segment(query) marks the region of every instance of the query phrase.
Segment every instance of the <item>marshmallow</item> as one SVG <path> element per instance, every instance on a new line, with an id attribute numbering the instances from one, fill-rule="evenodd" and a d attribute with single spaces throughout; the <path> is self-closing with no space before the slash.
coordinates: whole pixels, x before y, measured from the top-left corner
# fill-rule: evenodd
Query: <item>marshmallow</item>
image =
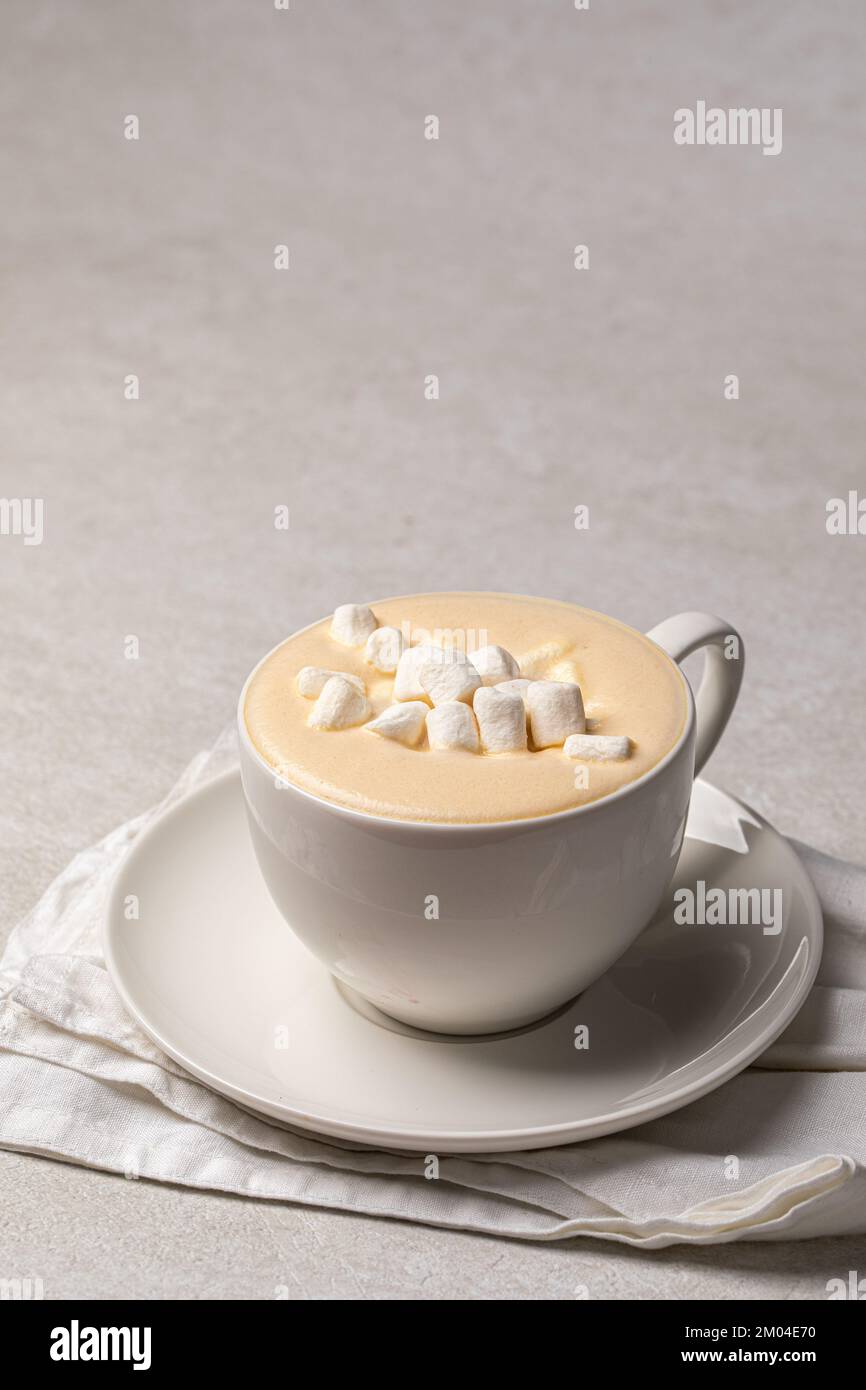
<path id="1" fill-rule="evenodd" d="M 324 730 L 345 729 L 365 722 L 369 716 L 370 709 L 365 693 L 349 679 L 339 674 L 330 677 L 326 682 L 314 706 L 308 722 L 311 727 Z"/>
<path id="2" fill-rule="evenodd" d="M 474 714 L 466 703 L 459 701 L 439 703 L 427 712 L 426 721 L 429 745 L 432 750 L 463 749 L 476 753 L 479 748 L 479 739 L 478 728 Z"/>
<path id="3" fill-rule="evenodd" d="M 519 662 L 521 674 L 536 679 L 541 679 L 549 677 L 550 673 L 549 669 L 551 664 L 561 659 L 569 649 L 567 643 L 560 641 L 550 641 L 521 656 Z"/>
<path id="4" fill-rule="evenodd" d="M 435 706 L 453 702 L 471 703 L 474 693 L 482 683 L 481 678 L 473 664 L 463 654 L 450 649 L 446 654 L 447 659 L 428 661 L 421 666 L 418 675 L 420 684 Z"/>
<path id="5" fill-rule="evenodd" d="M 539 749 L 562 744 L 570 734 L 585 734 L 585 716 L 580 688 L 577 684 L 540 680 L 532 683 L 527 690 L 526 698 L 530 719 L 530 729 L 534 746 Z"/>
<path id="6" fill-rule="evenodd" d="M 529 729 L 529 711 L 526 696 L 528 686 L 533 682 L 528 678 L 522 677 L 498 683 L 494 688 L 504 693 L 520 697 L 524 704 L 527 730 Z"/>
<path id="7" fill-rule="evenodd" d="M 469 654 L 469 659 L 478 672 L 485 686 L 494 686 L 498 683 L 521 676 L 520 668 L 512 655 L 499 645 L 487 645 Z"/>
<path id="8" fill-rule="evenodd" d="M 350 674 L 322 668 L 307 666 L 300 670 L 296 678 L 297 688 L 300 694 L 308 698 L 315 698 L 321 693 L 327 680 L 335 676 L 339 676 L 357 686 L 361 693 L 365 692 L 364 682 L 357 676 Z"/>
<path id="9" fill-rule="evenodd" d="M 494 688 L 505 693 L 519 696 L 523 701 L 526 706 L 527 693 L 527 689 L 532 682 L 529 678 L 519 677 L 517 678 L 497 683 Z M 527 707 L 527 718 L 528 716 L 528 705 Z"/>
<path id="10" fill-rule="evenodd" d="M 378 628 L 370 634 L 365 645 L 364 660 L 381 672 L 386 674 L 395 672 L 404 648 L 404 639 L 400 629 L 387 626 Z"/>
<path id="11" fill-rule="evenodd" d="M 584 731 L 588 734 L 598 733 L 604 722 L 607 712 L 602 704 L 598 700 L 586 699 L 584 705 L 586 718 Z"/>
<path id="12" fill-rule="evenodd" d="M 479 726 L 481 742 L 485 752 L 494 753 L 524 750 L 527 745 L 526 717 L 523 700 L 517 695 L 501 691 L 489 686 L 483 686 L 476 691 L 473 701 L 473 707 Z"/>
<path id="13" fill-rule="evenodd" d="M 555 662 L 545 674 L 545 678 L 552 681 L 575 684 L 581 686 L 582 674 L 574 661 L 567 659 Z"/>
<path id="14" fill-rule="evenodd" d="M 563 750 L 567 756 L 588 761 L 612 761 L 629 758 L 631 749 L 631 740 L 627 737 L 621 736 L 585 735 L 575 734 L 566 739 Z"/>
<path id="15" fill-rule="evenodd" d="M 427 643 L 405 649 L 399 659 L 396 671 L 393 694 L 395 700 L 400 701 L 428 698 L 419 678 L 421 668 L 430 661 L 444 662 L 447 658 L 446 651 Z"/>
<path id="16" fill-rule="evenodd" d="M 342 644 L 352 647 L 363 646 L 371 634 L 378 626 L 377 620 L 371 609 L 364 605 L 347 604 L 336 607 L 330 629 L 330 636 Z"/>
<path id="17" fill-rule="evenodd" d="M 384 737 L 401 743 L 409 747 L 415 746 L 419 741 L 424 731 L 428 707 L 423 701 L 408 701 L 390 705 L 377 717 L 365 725 L 365 729 Z"/>

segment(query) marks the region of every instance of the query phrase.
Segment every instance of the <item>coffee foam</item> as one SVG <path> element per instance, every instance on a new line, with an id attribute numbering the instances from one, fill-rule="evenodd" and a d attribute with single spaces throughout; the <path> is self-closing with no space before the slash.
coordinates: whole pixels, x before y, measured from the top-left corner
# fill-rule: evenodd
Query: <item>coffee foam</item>
<path id="1" fill-rule="evenodd" d="M 335 803 L 390 818 L 453 823 L 504 821 L 553 813 L 603 797 L 649 770 L 671 747 L 683 729 L 687 709 L 684 683 L 674 664 L 652 643 L 613 620 L 567 604 L 504 594 L 430 594 L 371 604 L 377 624 L 420 635 L 450 633 L 448 646 L 473 651 L 479 634 L 525 661 L 533 678 L 549 680 L 564 673 L 563 662 L 579 673 L 593 734 L 632 738 L 630 757 L 617 761 L 592 761 L 582 785 L 562 746 L 469 756 L 464 746 L 431 750 L 429 736 L 411 748 L 390 737 L 370 737 L 364 724 L 325 733 L 306 724 L 311 703 L 296 691 L 296 676 L 304 665 L 366 680 L 371 719 L 396 702 L 392 676 L 378 675 L 364 659 L 364 647 L 336 645 L 326 620 L 290 638 L 263 663 L 250 682 L 245 705 L 246 726 L 259 753 L 284 779 Z M 431 697 L 419 685 L 413 698 L 429 706 Z"/>

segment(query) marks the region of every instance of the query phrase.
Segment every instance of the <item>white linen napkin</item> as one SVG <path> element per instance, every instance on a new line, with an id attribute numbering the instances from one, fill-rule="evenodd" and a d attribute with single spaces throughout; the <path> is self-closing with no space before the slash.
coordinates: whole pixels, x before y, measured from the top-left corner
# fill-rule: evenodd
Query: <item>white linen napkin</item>
<path id="1" fill-rule="evenodd" d="M 0 967 L 0 1145 L 140 1177 L 253 1196 L 381 1215 L 516 1238 L 550 1240 L 585 1234 L 646 1248 L 673 1244 L 785 1239 L 866 1232 L 866 871 L 795 844 L 818 891 L 825 915 L 826 944 L 817 984 L 794 1022 L 754 1065 L 715 1092 L 673 1114 L 617 1136 L 547 1150 L 439 1158 L 439 1180 L 426 1180 L 418 1156 L 376 1150 L 313 1136 L 253 1115 L 194 1080 L 145 1037 L 124 1010 L 101 960 L 99 925 L 112 875 L 132 841 L 157 811 L 236 762 L 233 730 L 227 730 L 213 749 L 193 760 L 162 806 L 127 823 L 75 858 L 11 934 Z M 737 1156 L 739 1176 L 732 1176 L 724 1157 Z"/>

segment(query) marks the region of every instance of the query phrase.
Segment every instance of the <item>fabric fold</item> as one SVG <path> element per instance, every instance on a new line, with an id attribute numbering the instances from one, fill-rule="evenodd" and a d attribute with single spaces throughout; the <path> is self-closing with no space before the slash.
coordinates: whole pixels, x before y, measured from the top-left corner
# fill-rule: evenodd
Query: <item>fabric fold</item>
<path id="1" fill-rule="evenodd" d="M 158 809 L 133 819 L 75 857 L 10 936 L 0 967 L 0 1145 L 126 1175 L 277 1201 L 291 1201 L 527 1240 L 558 1240 L 579 1236 L 608 1239 L 651 1250 L 673 1244 L 788 1239 L 866 1231 L 866 870 L 794 844 L 822 899 L 827 942 L 814 993 L 787 1030 L 747 1071 L 682 1110 L 622 1134 L 548 1150 L 438 1158 L 438 1176 L 430 1178 L 422 1155 L 380 1150 L 313 1135 L 259 1116 L 208 1089 L 159 1050 L 126 1013 L 101 959 L 99 930 L 111 878 L 132 841 L 157 813 L 235 762 L 234 730 L 227 730 L 211 751 L 195 758 Z"/>

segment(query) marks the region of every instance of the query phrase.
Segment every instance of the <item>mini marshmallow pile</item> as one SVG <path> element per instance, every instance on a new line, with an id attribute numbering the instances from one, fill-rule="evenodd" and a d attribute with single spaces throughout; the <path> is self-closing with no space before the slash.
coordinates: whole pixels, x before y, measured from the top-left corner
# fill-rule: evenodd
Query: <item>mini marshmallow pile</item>
<path id="1" fill-rule="evenodd" d="M 430 750 L 459 750 L 496 754 L 559 747 L 572 759 L 606 762 L 628 758 L 632 745 L 627 737 L 588 733 L 581 688 L 576 681 L 537 679 L 522 675 L 518 661 L 501 646 L 489 645 L 466 654 L 457 649 L 425 644 L 407 647 L 400 629 L 380 625 L 370 607 L 352 604 L 336 608 L 329 633 L 336 642 L 352 648 L 364 648 L 364 660 L 381 675 L 393 675 L 393 702 L 373 719 L 364 681 L 357 675 L 326 668 L 305 667 L 296 675 L 298 693 L 315 701 L 308 723 L 318 730 L 339 730 L 363 725 L 368 732 L 416 748 L 425 734 Z"/>

